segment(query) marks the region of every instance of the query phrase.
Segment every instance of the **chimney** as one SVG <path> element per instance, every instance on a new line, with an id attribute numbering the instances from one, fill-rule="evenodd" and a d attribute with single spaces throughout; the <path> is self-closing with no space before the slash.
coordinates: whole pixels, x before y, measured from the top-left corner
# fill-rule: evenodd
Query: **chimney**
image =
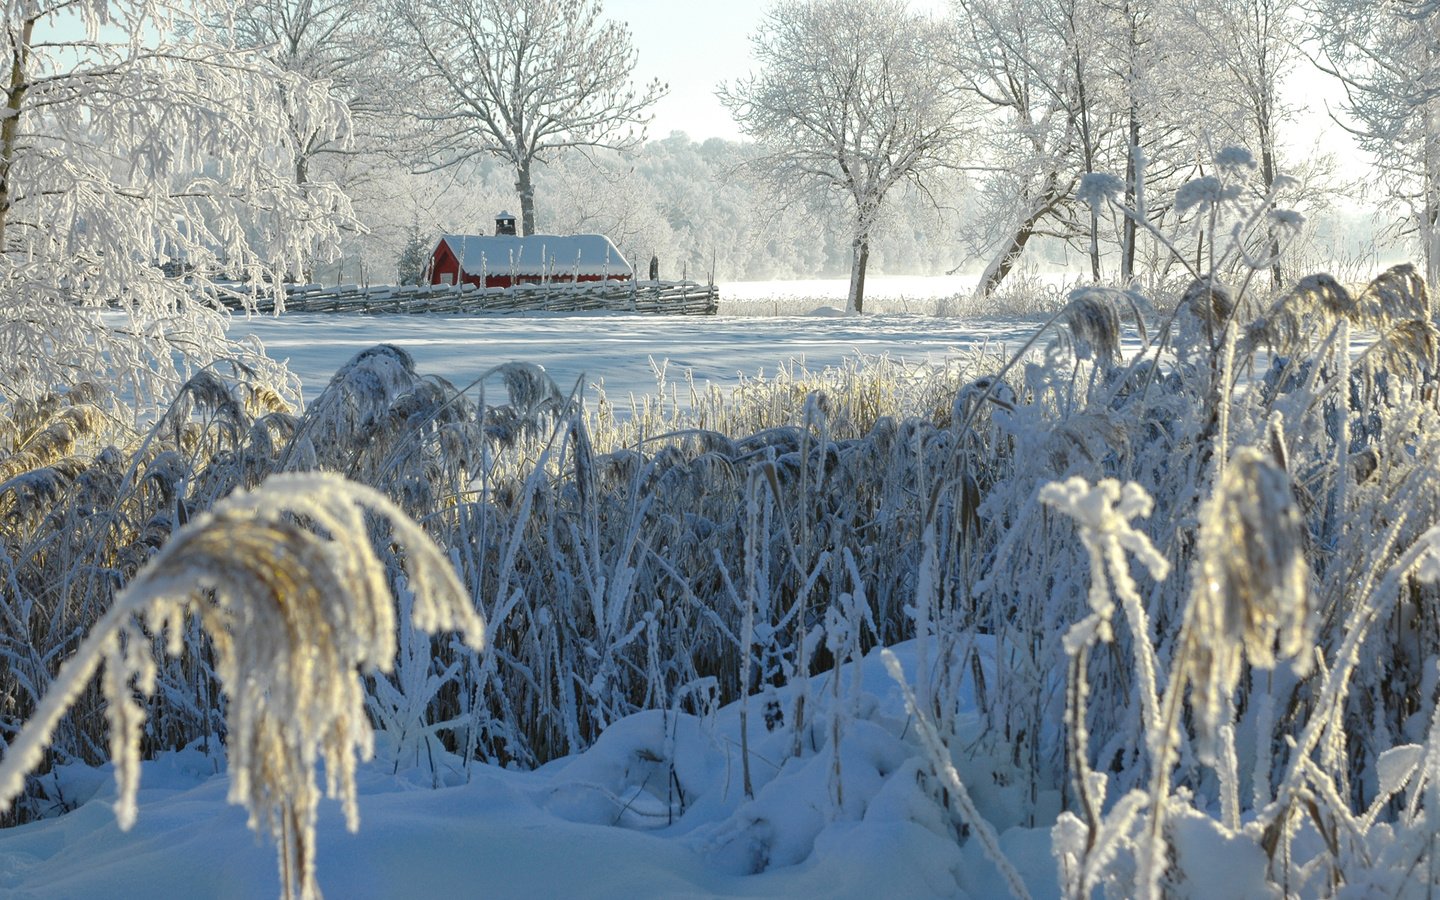
<path id="1" fill-rule="evenodd" d="M 501 211 L 495 218 L 495 235 L 508 235 L 512 236 L 516 235 L 516 219 L 511 213 Z"/>

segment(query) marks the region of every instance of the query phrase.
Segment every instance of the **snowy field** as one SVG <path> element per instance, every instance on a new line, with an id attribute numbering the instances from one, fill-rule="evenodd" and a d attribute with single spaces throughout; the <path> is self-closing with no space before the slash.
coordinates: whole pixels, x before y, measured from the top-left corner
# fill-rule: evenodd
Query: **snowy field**
<path id="1" fill-rule="evenodd" d="M 443 376 L 461 388 L 493 366 L 516 360 L 541 364 L 563 389 L 582 381 L 589 397 L 601 383 L 611 401 L 623 405 L 627 396 L 655 393 L 662 368 L 669 383 L 684 385 L 684 372 L 691 372 L 696 382 L 731 388 L 742 377 L 773 376 L 779 367 L 792 365 L 819 370 L 858 356 L 883 356 L 917 365 L 985 344 L 1017 346 L 1032 334 L 1035 324 L 1011 321 L 970 321 L 899 315 L 833 318 L 815 317 L 662 317 L 614 315 L 507 317 L 329 316 L 312 314 L 235 321 L 231 335 L 252 334 L 260 338 L 271 356 L 285 361 L 302 380 L 307 398 L 315 397 L 339 367 L 360 351 L 377 343 L 390 343 L 410 351 L 420 372 Z"/>
<path id="2" fill-rule="evenodd" d="M 443 376 L 461 388 L 495 365 L 516 360 L 539 364 L 566 390 L 581 382 L 588 398 L 600 384 L 611 401 L 623 407 L 628 396 L 655 393 L 662 371 L 669 385 L 683 385 L 688 371 L 697 383 L 729 389 L 742 378 L 773 376 L 781 366 L 820 370 L 859 356 L 881 356 L 913 364 L 938 361 L 955 352 L 988 344 L 997 348 L 1025 341 L 1035 324 L 1011 319 L 964 319 L 898 312 L 861 317 L 840 315 L 848 281 L 833 279 L 789 282 L 743 282 L 721 286 L 735 314 L 701 318 L 610 315 L 462 316 L 451 317 L 294 315 L 235 319 L 230 333 L 235 337 L 251 334 L 259 338 L 273 358 L 286 361 L 302 382 L 307 400 L 319 394 L 336 370 L 363 348 L 387 342 L 411 352 L 421 373 Z M 938 299 L 973 285 L 973 278 L 903 277 L 877 278 L 871 288 L 875 304 L 892 309 L 908 303 L 933 309 Z M 802 314 L 776 316 L 771 312 L 781 304 Z"/>

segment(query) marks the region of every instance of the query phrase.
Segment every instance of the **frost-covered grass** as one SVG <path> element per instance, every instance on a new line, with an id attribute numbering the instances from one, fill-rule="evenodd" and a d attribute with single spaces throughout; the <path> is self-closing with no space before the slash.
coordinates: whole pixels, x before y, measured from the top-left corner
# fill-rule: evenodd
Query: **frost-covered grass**
<path id="1" fill-rule="evenodd" d="M 1021 356 L 982 348 L 927 367 L 882 360 L 748 380 L 729 391 L 681 383 L 650 397 L 582 404 L 531 363 L 497 364 L 467 386 L 421 377 L 409 353 L 383 345 L 357 355 L 301 414 L 242 370 L 200 373 L 146 436 L 116 435 L 82 390 L 6 411 L 0 657 L 0 739 L 12 742 L 82 638 L 220 499 L 289 471 L 330 471 L 384 493 L 442 549 L 485 624 L 485 651 L 399 624 L 393 670 L 348 664 L 376 732 L 376 772 L 506 802 L 500 769 L 535 770 L 526 802 L 557 818 L 690 835 L 699 893 L 780 889 L 721 879 L 840 861 L 850 839 L 925 835 L 923 892 L 1210 895 L 1219 858 L 1237 894 L 1429 891 L 1439 644 L 1434 607 L 1440 466 L 1435 337 L 1425 287 L 1410 269 L 1394 269 L 1356 293 L 1321 275 L 1270 298 L 1201 281 L 1156 302 L 1100 288 L 1073 291 Z M 155 665 L 139 752 L 222 746 L 234 738 L 219 653 L 204 629 L 172 617 L 169 637 L 131 627 L 126 647 L 152 641 Z M 59 724 L 44 765 L 107 759 L 106 696 L 86 690 Z M 377 520 L 365 520 L 368 539 L 404 614 L 419 600 L 411 564 Z M 74 806 L 63 777 L 29 779 L 11 818 L 41 818 Z M 877 648 L 905 645 L 907 696 L 878 679 Z M 298 508 L 295 540 L 337 541 L 334 529 Z M 1140 317 L 1145 346 L 1121 341 L 1126 323 Z"/>

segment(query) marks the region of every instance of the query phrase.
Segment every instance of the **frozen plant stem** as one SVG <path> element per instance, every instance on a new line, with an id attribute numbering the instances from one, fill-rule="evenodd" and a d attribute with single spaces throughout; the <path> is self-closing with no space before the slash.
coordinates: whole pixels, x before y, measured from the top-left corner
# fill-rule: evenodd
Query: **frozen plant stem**
<path id="1" fill-rule="evenodd" d="M 741 646 L 741 704 L 740 715 L 743 789 L 748 800 L 754 797 L 750 767 L 748 716 L 750 695 L 752 688 L 751 674 L 758 586 L 760 515 L 760 490 L 758 473 L 752 470 L 748 484 L 746 503 L 745 560 L 745 591 Z"/>
<path id="2" fill-rule="evenodd" d="M 1090 560 L 1089 615 L 1071 627 L 1063 639 L 1066 652 L 1071 658 L 1069 696 L 1066 713 L 1069 729 L 1068 747 L 1087 831 L 1085 847 L 1086 857 L 1080 860 L 1080 896 L 1089 894 L 1090 854 L 1102 840 L 1101 827 L 1104 796 L 1093 796 L 1092 781 L 1096 781 L 1088 765 L 1086 710 L 1088 653 L 1096 644 L 1113 640 L 1112 618 L 1115 605 L 1110 592 L 1120 599 L 1130 624 L 1142 702 L 1142 716 L 1152 755 L 1156 753 L 1156 740 L 1165 741 L 1163 734 L 1157 737 L 1156 663 L 1149 635 L 1149 622 L 1124 552 L 1129 549 L 1158 583 L 1168 577 L 1169 565 L 1145 536 L 1130 524 L 1131 518 L 1150 515 L 1154 502 L 1141 486 L 1105 479 L 1092 487 L 1081 477 L 1049 484 L 1040 491 L 1040 500 L 1075 519 Z"/>

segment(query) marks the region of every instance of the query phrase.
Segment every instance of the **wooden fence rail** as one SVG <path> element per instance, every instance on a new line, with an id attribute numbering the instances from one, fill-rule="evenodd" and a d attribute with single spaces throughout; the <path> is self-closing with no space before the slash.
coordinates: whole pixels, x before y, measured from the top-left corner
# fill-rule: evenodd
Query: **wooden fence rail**
<path id="1" fill-rule="evenodd" d="M 326 287 L 315 285 L 286 286 L 283 310 L 301 313 L 402 314 L 448 314 L 606 311 L 664 315 L 715 315 L 720 295 L 716 285 L 692 282 L 634 281 L 520 285 L 509 288 L 479 288 L 472 285 L 367 286 L 345 285 Z M 266 313 L 275 311 L 275 297 L 269 290 L 253 297 L 242 289 L 220 289 L 217 299 L 234 310 L 249 308 Z"/>

